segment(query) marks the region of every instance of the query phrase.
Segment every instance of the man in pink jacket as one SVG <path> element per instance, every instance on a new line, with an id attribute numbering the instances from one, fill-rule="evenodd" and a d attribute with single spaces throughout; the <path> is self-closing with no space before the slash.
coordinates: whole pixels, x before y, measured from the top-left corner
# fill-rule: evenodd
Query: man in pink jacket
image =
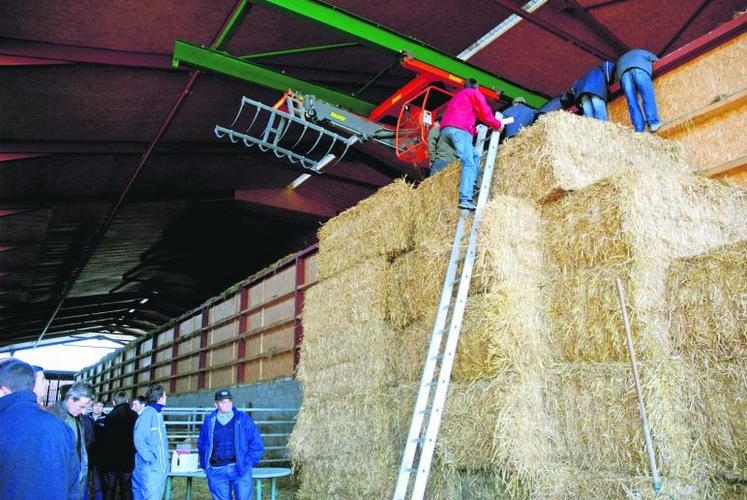
<path id="1" fill-rule="evenodd" d="M 478 90 L 478 84 L 474 79 L 470 79 L 465 82 L 465 88 L 456 93 L 448 104 L 441 120 L 441 140 L 446 140 L 453 146 L 462 163 L 459 191 L 459 208 L 473 211 L 476 207 L 473 200 L 474 188 L 477 177 L 479 159 L 476 159 L 473 144 L 473 140 L 477 119 L 496 130 L 501 130 L 502 126 L 501 121 L 496 119 L 484 96 Z"/>

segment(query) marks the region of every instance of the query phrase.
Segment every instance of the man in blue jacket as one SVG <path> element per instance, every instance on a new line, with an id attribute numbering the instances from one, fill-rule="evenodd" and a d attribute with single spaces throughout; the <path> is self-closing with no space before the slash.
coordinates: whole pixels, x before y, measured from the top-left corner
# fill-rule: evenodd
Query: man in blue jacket
<path id="1" fill-rule="evenodd" d="M 513 99 L 511 106 L 502 111 L 504 118 L 508 118 L 510 117 L 514 119 L 513 123 L 508 124 L 504 127 L 506 139 L 514 137 L 522 129 L 529 126 L 535 121 L 537 112 L 536 110 L 526 105 L 526 100 L 520 96 Z"/>
<path id="2" fill-rule="evenodd" d="M 150 385 L 146 395 L 147 405 L 142 411 L 135 424 L 134 431 L 134 444 L 136 449 L 135 466 L 132 476 L 133 500 L 161 500 L 170 466 L 168 447 L 168 436 L 161 410 L 166 403 L 167 395 L 165 389 L 160 384 Z"/>
<path id="3" fill-rule="evenodd" d="M 0 469 L 0 499 L 77 500 L 81 497 L 80 482 L 80 463 L 75 452 L 75 437 L 72 430 L 62 421 L 38 407 L 36 396 L 33 391 L 35 377 L 31 366 L 15 358 L 0 359 L 0 455 L 2 462 Z"/>
<path id="4" fill-rule="evenodd" d="M 231 393 L 226 389 L 221 389 L 215 393 L 215 410 L 206 417 L 201 427 L 198 441 L 199 465 L 205 470 L 211 494 L 215 500 L 231 500 L 232 496 L 231 492 L 232 486 L 236 500 L 251 500 L 253 491 L 252 467 L 258 464 L 264 451 L 264 445 L 260 434 L 251 417 L 236 410 L 233 406 Z"/>
<path id="5" fill-rule="evenodd" d="M 632 123 L 636 132 L 644 132 L 647 123 L 651 132 L 658 130 L 660 126 L 654 88 L 652 82 L 653 62 L 659 59 L 655 54 L 643 49 L 633 49 L 622 55 L 617 63 L 616 75 L 625 94 Z M 643 113 L 638 101 L 638 93 L 640 93 L 643 109 Z"/>
<path id="6" fill-rule="evenodd" d="M 608 120 L 607 107 L 608 85 L 611 84 L 615 69 L 615 64 L 609 61 L 604 61 L 598 66 L 594 68 L 573 84 L 572 89 L 578 103 L 583 109 L 584 116 L 598 119 L 604 121 Z"/>

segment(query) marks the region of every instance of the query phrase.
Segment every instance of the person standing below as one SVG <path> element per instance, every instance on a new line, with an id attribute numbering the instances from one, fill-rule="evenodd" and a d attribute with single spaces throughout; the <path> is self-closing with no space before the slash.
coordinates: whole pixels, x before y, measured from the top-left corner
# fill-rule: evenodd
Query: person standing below
<path id="1" fill-rule="evenodd" d="M 526 100 L 520 96 L 513 99 L 511 106 L 502 111 L 504 118 L 512 118 L 514 119 L 513 123 L 506 124 L 505 129 L 505 137 L 506 139 L 514 137 L 519 131 L 533 123 L 536 118 L 536 110 L 526 105 Z"/>
<path id="2" fill-rule="evenodd" d="M 86 426 L 93 435 L 88 445 L 89 467 L 89 473 L 88 482 L 93 492 L 93 496 L 94 500 L 101 500 L 103 496 L 102 489 L 102 482 L 101 473 L 99 465 L 99 456 L 105 449 L 101 443 L 101 436 L 103 428 L 105 424 L 104 403 L 101 401 L 95 401 L 92 407 L 92 413 L 84 417 Z"/>
<path id="3" fill-rule="evenodd" d="M 137 413 L 139 415 L 145 407 L 146 405 L 146 401 L 144 396 L 139 395 L 135 397 L 131 403 L 131 409 Z"/>
<path id="4" fill-rule="evenodd" d="M 233 490 L 235 500 L 251 500 L 253 493 L 252 467 L 258 464 L 264 451 L 264 445 L 260 434 L 252 418 L 234 408 L 230 391 L 223 389 L 215 393 L 215 411 L 207 415 L 201 427 L 198 439 L 199 465 L 205 470 L 211 494 L 214 500 L 231 500 Z"/>
<path id="5" fill-rule="evenodd" d="M 63 399 L 54 405 L 47 407 L 47 411 L 59 418 L 68 425 L 75 435 L 75 444 L 74 448 L 77 457 L 80 463 L 80 476 L 79 480 L 80 496 L 83 497 L 86 491 L 88 474 L 88 456 L 86 446 L 86 431 L 82 416 L 94 397 L 93 389 L 91 385 L 82 381 L 77 381 L 68 390 Z"/>
<path id="6" fill-rule="evenodd" d="M 651 132 L 655 132 L 661 127 L 658 115 L 655 93 L 652 81 L 653 63 L 658 60 L 657 56 L 645 49 L 633 49 L 622 55 L 617 63 L 616 75 L 625 95 L 632 124 L 636 132 L 644 132 L 647 123 Z M 643 108 L 642 112 L 638 100 L 638 93 L 640 93 Z"/>
<path id="7" fill-rule="evenodd" d="M 473 139 L 478 119 L 495 130 L 502 130 L 502 122 L 495 118 L 485 98 L 479 91 L 477 81 L 473 79 L 465 80 L 465 87 L 454 95 L 447 105 L 441 121 L 441 140 L 446 140 L 456 151 L 462 165 L 459 189 L 459 208 L 472 211 L 476 208 L 473 198 L 475 186 L 478 174 L 478 163 L 475 159 L 475 150 L 473 144 Z"/>
<path id="8" fill-rule="evenodd" d="M 544 114 L 550 113 L 555 111 L 566 110 L 572 107 L 575 103 L 575 99 L 572 93 L 568 92 L 563 92 L 547 102 L 537 110 L 537 119 Z"/>
<path id="9" fill-rule="evenodd" d="M 97 438 L 99 445 L 99 452 L 98 463 L 101 470 L 103 495 L 104 500 L 132 500 L 132 473 L 135 463 L 134 429 L 138 414 L 130 408 L 126 394 L 120 391 L 114 397 L 113 402 L 114 408 L 105 418 L 103 430 Z"/>
<path id="10" fill-rule="evenodd" d="M 161 409 L 166 405 L 167 393 L 161 384 L 150 385 L 146 394 L 147 405 L 136 420 L 133 439 L 136 450 L 135 465 L 132 476 L 133 496 L 134 500 L 158 500 L 162 498 L 170 465 L 168 450 L 168 436 Z"/>
<path id="11" fill-rule="evenodd" d="M 612 82 L 616 65 L 610 61 L 604 61 L 598 66 L 594 68 L 573 84 L 572 90 L 577 102 L 583 110 L 584 116 L 604 121 L 608 121 L 607 105 L 608 87 Z"/>
<path id="12" fill-rule="evenodd" d="M 0 469 L 0 499 L 77 500 L 81 498 L 80 481 L 80 463 L 75 453 L 75 436 L 67 425 L 38 406 L 37 395 L 33 392 L 35 377 L 31 366 L 13 357 L 0 360 L 0 455 L 2 462 Z"/>
<path id="13" fill-rule="evenodd" d="M 35 381 L 33 391 L 36 395 L 38 403 L 40 407 L 44 407 L 47 398 L 47 394 L 49 383 L 45 377 L 44 370 L 41 366 L 36 365 L 32 365 L 33 373 L 34 371 Z"/>

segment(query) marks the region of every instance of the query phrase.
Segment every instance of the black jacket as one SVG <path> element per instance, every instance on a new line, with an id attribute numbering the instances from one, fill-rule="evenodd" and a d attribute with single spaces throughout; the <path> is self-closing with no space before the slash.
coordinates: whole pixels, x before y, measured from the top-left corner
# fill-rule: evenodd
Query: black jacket
<path id="1" fill-rule="evenodd" d="M 97 463 L 101 470 L 105 472 L 131 473 L 134 468 L 135 447 L 133 437 L 134 426 L 139 414 L 132 410 L 127 403 L 120 403 L 104 418 L 103 427 L 97 434 L 97 439 L 100 435 L 101 441 L 97 446 L 98 452 Z"/>

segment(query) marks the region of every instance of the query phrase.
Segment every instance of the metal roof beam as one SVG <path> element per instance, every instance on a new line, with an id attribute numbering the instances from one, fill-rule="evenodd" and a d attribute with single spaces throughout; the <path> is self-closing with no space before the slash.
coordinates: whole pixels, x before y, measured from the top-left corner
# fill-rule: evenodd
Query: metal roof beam
<path id="1" fill-rule="evenodd" d="M 494 0 L 494 2 L 512 13 L 521 17 L 530 23 L 551 34 L 565 41 L 594 56 L 604 60 L 616 60 L 615 56 L 592 45 L 561 29 L 554 26 L 533 14 L 527 12 L 515 5 L 509 0 Z"/>
<path id="2" fill-rule="evenodd" d="M 631 47 L 621 39 L 605 25 L 595 17 L 585 8 L 579 4 L 577 0 L 565 0 L 566 5 L 568 6 L 567 10 L 583 24 L 589 28 L 602 38 L 606 43 L 620 54 L 629 51 Z"/>
<path id="3" fill-rule="evenodd" d="M 401 54 L 405 54 L 462 78 L 475 78 L 485 87 L 501 91 L 511 98 L 522 95 L 531 106 L 540 106 L 546 101 L 543 97 L 531 92 L 478 67 L 465 62 L 453 56 L 413 38 L 403 35 L 333 6 L 312 0 L 252 0 L 256 4 L 272 8 L 293 16 L 312 21 L 356 39 L 367 45 Z"/>
<path id="4" fill-rule="evenodd" d="M 311 94 L 330 102 L 344 107 L 356 113 L 367 114 L 374 109 L 374 105 L 358 98 L 275 71 L 210 48 L 206 48 L 180 40 L 176 40 L 174 47 L 173 63 L 176 68 L 182 63 L 201 69 L 223 74 L 237 79 L 281 92 L 284 92 L 290 88 L 299 92 Z"/>

